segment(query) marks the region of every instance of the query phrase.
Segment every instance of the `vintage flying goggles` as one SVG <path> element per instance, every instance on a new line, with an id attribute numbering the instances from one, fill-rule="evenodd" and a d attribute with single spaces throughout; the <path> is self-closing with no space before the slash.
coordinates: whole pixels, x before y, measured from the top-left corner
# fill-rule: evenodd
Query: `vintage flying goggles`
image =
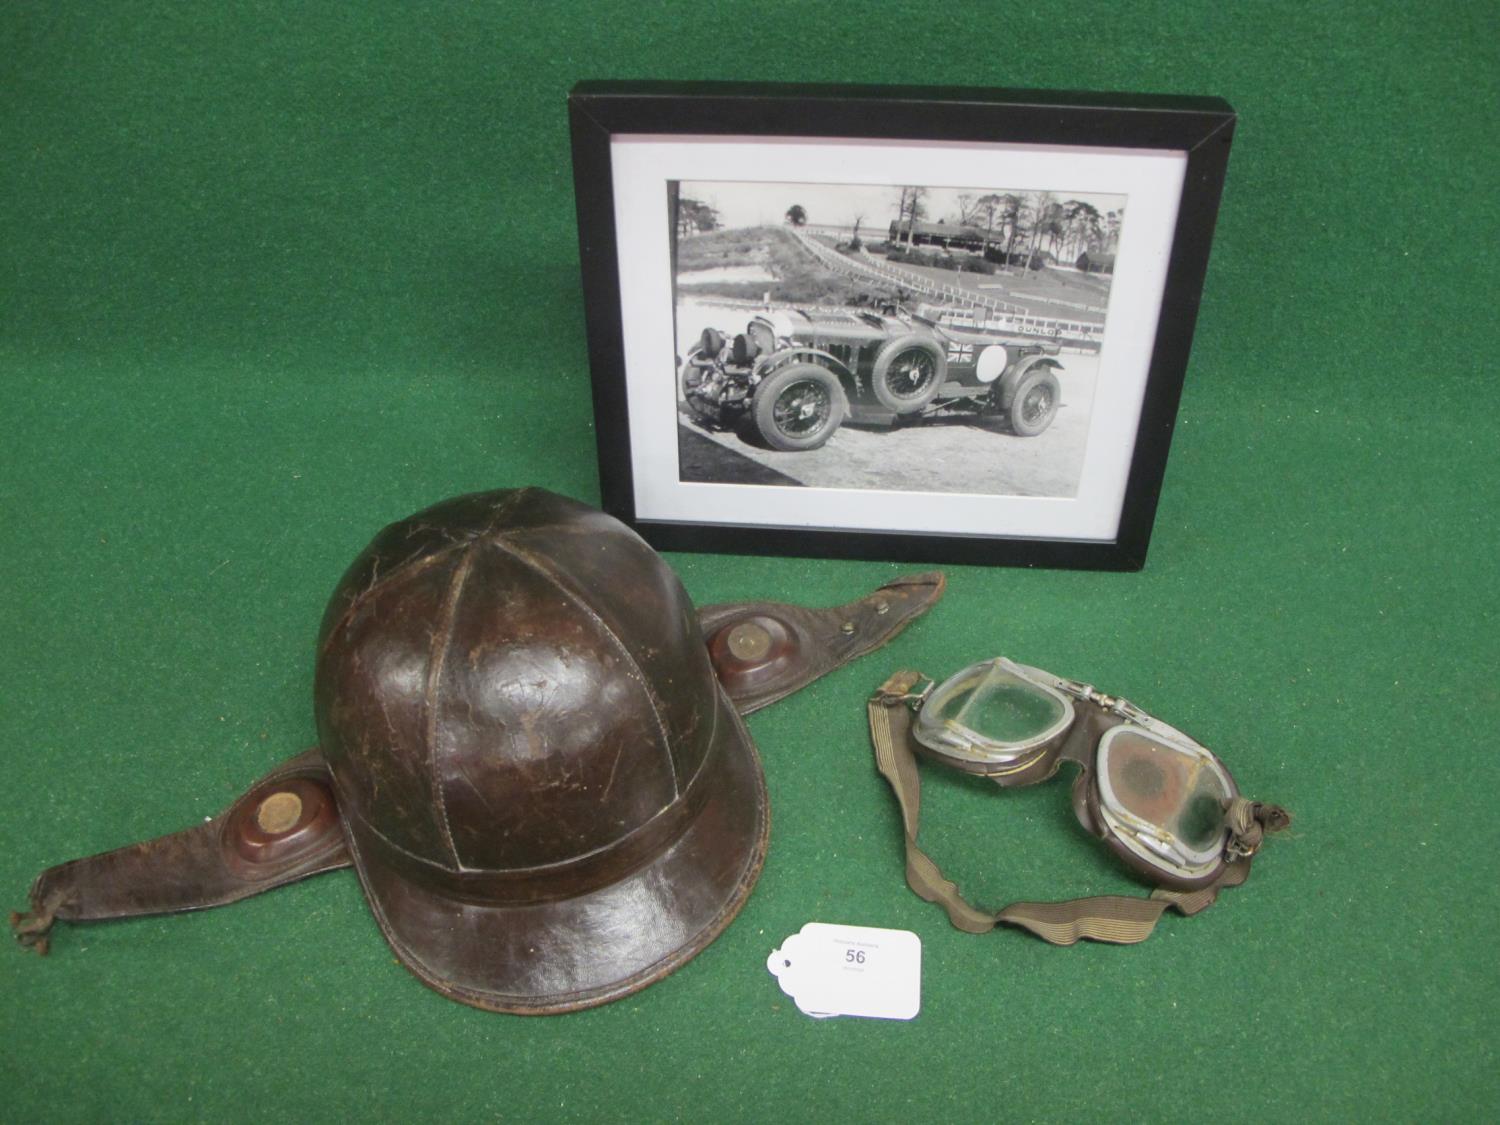
<path id="1" fill-rule="evenodd" d="M 905 824 L 908 883 L 921 898 L 943 904 L 956 928 L 982 933 L 1000 924 L 1022 927 L 1052 943 L 1066 945 L 1084 939 L 1127 944 L 1144 940 L 1167 907 L 1189 916 L 1213 904 L 1220 889 L 1244 882 L 1265 833 L 1286 828 L 1291 816 L 1281 807 L 1243 799 L 1223 762 L 1194 739 L 1123 699 L 1002 657 L 974 664 L 939 684 L 909 670 L 891 676 L 870 701 L 869 714 L 878 768 L 895 792 Z M 1057 903 L 1014 903 L 997 912 L 982 911 L 968 903 L 917 845 L 921 787 L 914 753 L 1011 788 L 1049 780 L 1065 761 L 1080 767 L 1072 791 L 1074 813 L 1086 830 L 1100 839 L 1134 872 L 1159 885 L 1148 897 L 1100 896 Z"/>

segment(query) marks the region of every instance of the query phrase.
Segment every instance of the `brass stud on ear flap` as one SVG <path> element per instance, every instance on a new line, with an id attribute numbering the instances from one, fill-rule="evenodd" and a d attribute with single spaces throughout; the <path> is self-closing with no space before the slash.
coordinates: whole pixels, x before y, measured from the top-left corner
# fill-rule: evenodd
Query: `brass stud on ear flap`
<path id="1" fill-rule="evenodd" d="M 840 627 L 841 634 L 852 635 L 855 631 L 855 626 L 853 622 L 845 621 Z"/>
<path id="2" fill-rule="evenodd" d="M 789 667 L 795 671 L 800 647 L 799 637 L 788 623 L 771 614 L 758 614 L 723 625 L 708 641 L 709 656 L 718 679 L 734 699 L 770 690 L 787 676 Z"/>
<path id="3" fill-rule="evenodd" d="M 255 814 L 256 823 L 260 829 L 269 835 L 281 835 L 293 828 L 302 814 L 303 806 L 302 800 L 296 793 L 288 791 L 279 791 L 268 796 L 260 802 Z"/>
<path id="4" fill-rule="evenodd" d="M 291 776 L 267 782 L 234 805 L 225 819 L 221 841 L 226 863 L 239 875 L 258 878 L 268 871 L 330 848 L 341 827 L 336 803 L 325 782 L 308 776 Z"/>
<path id="5" fill-rule="evenodd" d="M 743 622 L 733 627 L 726 638 L 726 644 L 731 654 L 738 660 L 749 662 L 758 661 L 766 656 L 771 646 L 771 636 L 766 628 L 754 622 Z"/>

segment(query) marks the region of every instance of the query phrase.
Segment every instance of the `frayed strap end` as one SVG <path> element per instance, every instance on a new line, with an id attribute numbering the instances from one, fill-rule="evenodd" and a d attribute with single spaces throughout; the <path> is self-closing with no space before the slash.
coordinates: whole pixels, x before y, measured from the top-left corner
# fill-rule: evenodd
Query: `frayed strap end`
<path id="1" fill-rule="evenodd" d="M 50 950 L 50 932 L 55 919 L 55 910 L 45 908 L 37 911 L 24 913 L 14 912 L 10 913 L 10 924 L 17 941 L 23 948 L 33 950 L 44 957 Z"/>
<path id="2" fill-rule="evenodd" d="M 1262 844 L 1265 834 L 1284 830 L 1291 822 L 1291 814 L 1280 806 L 1247 800 L 1236 797 L 1228 802 L 1226 810 L 1226 821 L 1229 831 L 1229 839 L 1226 849 L 1229 855 L 1241 858 L 1253 856 Z"/>
<path id="3" fill-rule="evenodd" d="M 1292 821 L 1291 813 L 1280 806 L 1269 804 L 1259 804 L 1255 814 L 1266 832 L 1279 832 L 1289 827 Z"/>

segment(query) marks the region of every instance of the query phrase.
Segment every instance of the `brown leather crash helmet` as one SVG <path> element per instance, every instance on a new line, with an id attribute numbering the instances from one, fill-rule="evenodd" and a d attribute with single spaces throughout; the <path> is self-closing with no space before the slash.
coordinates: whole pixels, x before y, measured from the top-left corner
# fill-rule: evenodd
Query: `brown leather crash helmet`
<path id="1" fill-rule="evenodd" d="M 319 636 L 314 693 L 319 745 L 269 773 L 219 818 L 185 832 L 47 870 L 31 889 L 31 912 L 11 919 L 20 940 L 45 952 L 53 920 L 80 921 L 217 906 L 316 873 L 353 864 L 380 930 L 404 965 L 443 995 L 489 1010 L 546 1014 L 591 1006 L 634 992 L 686 962 L 726 927 L 747 898 L 764 860 L 769 821 L 762 769 L 741 714 L 774 701 L 886 640 L 941 595 L 941 575 L 915 575 L 832 611 L 761 602 L 694 609 L 677 576 L 643 540 L 608 515 L 540 489 L 457 497 L 385 528 L 347 571 L 330 601 Z"/>

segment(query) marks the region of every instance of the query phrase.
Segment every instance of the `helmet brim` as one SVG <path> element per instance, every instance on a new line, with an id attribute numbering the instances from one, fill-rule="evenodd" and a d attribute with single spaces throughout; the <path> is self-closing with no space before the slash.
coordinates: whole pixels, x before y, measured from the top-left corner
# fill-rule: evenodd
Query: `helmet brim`
<path id="1" fill-rule="evenodd" d="M 697 784 L 706 786 L 701 810 L 663 851 L 621 880 L 585 894 L 535 903 L 496 905 L 465 901 L 423 885 L 377 860 L 378 850 L 362 837 L 371 830 L 355 818 L 345 818 L 346 839 L 376 923 L 399 960 L 423 982 L 445 996 L 482 1009 L 519 1014 L 552 1014 L 592 1007 L 632 994 L 682 966 L 721 933 L 743 906 L 763 867 L 769 829 L 768 803 L 760 758 L 740 716 L 720 689 L 715 737 Z"/>

